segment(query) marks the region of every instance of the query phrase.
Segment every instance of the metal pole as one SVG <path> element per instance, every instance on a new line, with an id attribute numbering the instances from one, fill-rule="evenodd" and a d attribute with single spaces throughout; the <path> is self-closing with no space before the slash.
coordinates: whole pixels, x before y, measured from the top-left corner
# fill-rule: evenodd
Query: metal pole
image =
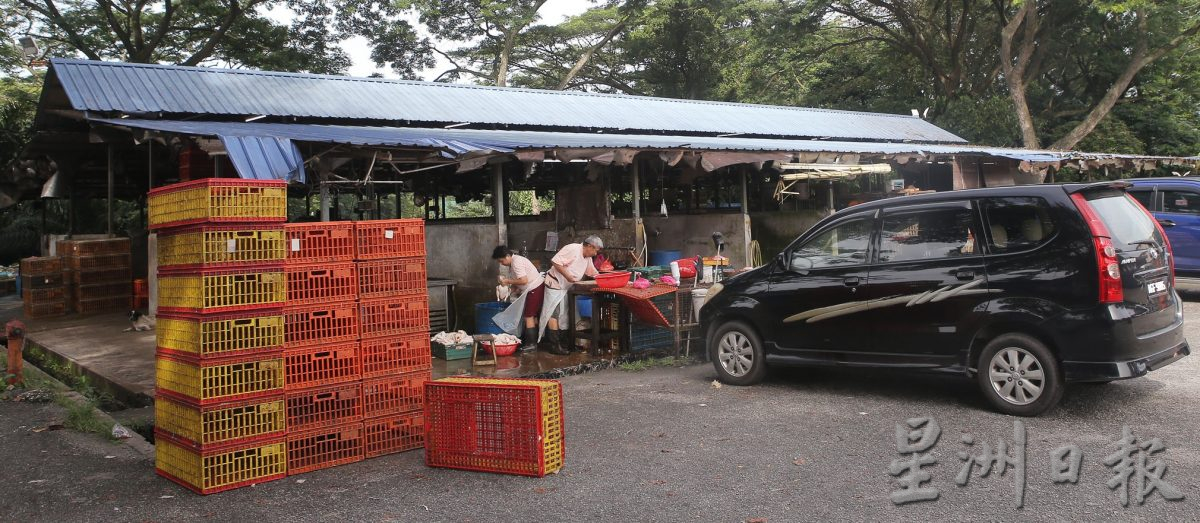
<path id="1" fill-rule="evenodd" d="M 640 197 L 641 193 L 639 162 L 635 159 L 631 164 L 632 204 L 632 209 L 633 217 L 637 220 L 641 219 Z"/>
<path id="2" fill-rule="evenodd" d="M 329 174 L 326 169 L 321 168 L 320 173 L 319 187 L 320 195 L 320 218 L 322 222 L 327 222 L 331 220 L 330 215 L 330 195 L 328 182 Z"/>
<path id="3" fill-rule="evenodd" d="M 505 214 L 503 176 L 503 164 L 495 164 L 492 166 L 493 178 L 493 191 L 492 195 L 493 203 L 493 209 L 496 220 L 498 237 L 499 244 L 507 244 L 507 230 L 505 222 Z"/>
<path id="4" fill-rule="evenodd" d="M 107 149 L 107 234 L 113 235 L 113 214 L 114 192 L 114 171 L 115 155 L 113 145 L 109 143 Z"/>

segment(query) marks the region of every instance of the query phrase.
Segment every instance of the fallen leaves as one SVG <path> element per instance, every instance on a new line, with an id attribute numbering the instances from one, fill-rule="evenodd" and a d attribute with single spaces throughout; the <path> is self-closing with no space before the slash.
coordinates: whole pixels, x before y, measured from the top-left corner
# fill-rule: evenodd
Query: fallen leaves
<path id="1" fill-rule="evenodd" d="M 719 389 L 723 386 L 722 385 L 718 380 L 713 380 L 711 386 L 715 389 Z"/>

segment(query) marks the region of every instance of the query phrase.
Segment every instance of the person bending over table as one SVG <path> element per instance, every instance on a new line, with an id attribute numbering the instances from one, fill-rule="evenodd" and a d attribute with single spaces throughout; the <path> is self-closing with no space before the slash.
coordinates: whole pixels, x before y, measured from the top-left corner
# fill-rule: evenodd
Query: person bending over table
<path id="1" fill-rule="evenodd" d="M 510 307 L 519 308 L 522 312 L 523 323 L 521 352 L 528 352 L 536 349 L 538 339 L 537 320 L 542 308 L 544 292 L 544 278 L 531 261 L 525 257 L 515 254 L 505 244 L 495 247 L 492 258 L 509 269 L 509 277 L 499 276 L 500 284 L 512 287 L 513 295 L 518 297 Z"/>
<path id="2" fill-rule="evenodd" d="M 561 355 L 570 354 L 574 348 L 573 340 L 567 340 L 566 331 L 573 319 L 567 317 L 567 291 L 571 285 L 586 277 L 595 277 L 598 273 L 593 263 L 593 259 L 603 248 L 603 242 L 598 236 L 589 236 L 581 243 L 575 243 L 564 246 L 552 259 L 552 268 L 547 271 L 543 303 L 539 325 L 541 334 L 549 337 L 549 352 Z"/>

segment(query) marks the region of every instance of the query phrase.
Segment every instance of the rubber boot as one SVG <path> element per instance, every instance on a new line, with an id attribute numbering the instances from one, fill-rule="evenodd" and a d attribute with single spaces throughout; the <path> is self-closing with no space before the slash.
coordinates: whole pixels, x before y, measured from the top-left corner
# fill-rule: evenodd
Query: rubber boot
<path id="1" fill-rule="evenodd" d="M 571 353 L 569 349 L 563 345 L 564 333 L 566 332 L 559 330 L 549 332 L 550 345 L 549 350 L 550 353 L 558 355 L 568 355 Z"/>
<path id="2" fill-rule="evenodd" d="M 538 328 L 534 327 L 525 327 L 522 334 L 523 343 L 519 350 L 522 352 L 531 352 L 537 349 Z"/>

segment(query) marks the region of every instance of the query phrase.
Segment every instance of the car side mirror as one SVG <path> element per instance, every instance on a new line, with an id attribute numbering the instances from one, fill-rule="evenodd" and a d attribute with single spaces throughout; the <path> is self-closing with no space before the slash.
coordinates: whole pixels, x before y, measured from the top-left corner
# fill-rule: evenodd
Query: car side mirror
<path id="1" fill-rule="evenodd" d="M 789 266 L 788 259 L 788 254 L 785 252 L 781 252 L 776 256 L 775 260 L 776 268 L 782 271 L 787 270 Z"/>

